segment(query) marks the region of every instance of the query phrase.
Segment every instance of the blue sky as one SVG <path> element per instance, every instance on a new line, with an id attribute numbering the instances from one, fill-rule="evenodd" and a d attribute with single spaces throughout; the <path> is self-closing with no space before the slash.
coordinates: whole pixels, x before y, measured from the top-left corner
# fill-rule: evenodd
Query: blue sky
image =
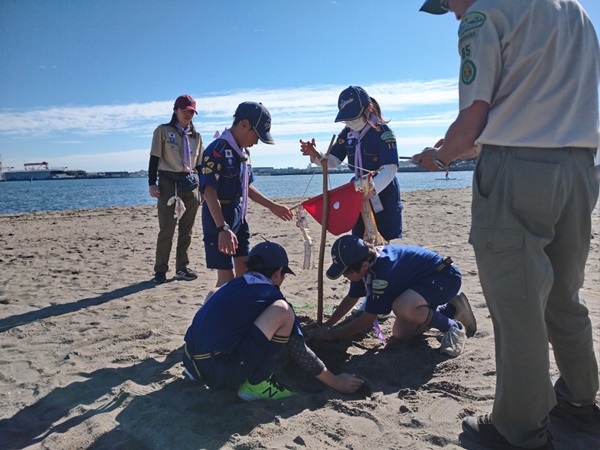
<path id="1" fill-rule="evenodd" d="M 458 61 L 455 15 L 433 16 L 418 11 L 422 0 L 301 0 L 210 0 L 185 1 L 179 0 L 1 0 L 0 11 L 0 155 L 3 165 L 23 169 L 23 163 L 46 161 L 52 166 L 91 171 L 138 170 L 147 168 L 152 132 L 157 125 L 169 121 L 175 97 L 186 92 L 197 99 L 199 114 L 193 121 L 208 145 L 215 132 L 230 125 L 236 105 L 245 100 L 260 101 L 271 111 L 275 147 L 260 143 L 251 150 L 254 166 L 305 167 L 309 161 L 300 154 L 298 140 L 316 138 L 319 148 L 326 149 L 331 137 L 342 128 L 334 122 L 338 93 L 350 84 L 362 86 L 380 102 L 384 115 L 397 135 L 400 155 L 409 156 L 438 140 L 456 115 Z M 580 0 L 596 27 L 600 31 L 600 1 Z"/>

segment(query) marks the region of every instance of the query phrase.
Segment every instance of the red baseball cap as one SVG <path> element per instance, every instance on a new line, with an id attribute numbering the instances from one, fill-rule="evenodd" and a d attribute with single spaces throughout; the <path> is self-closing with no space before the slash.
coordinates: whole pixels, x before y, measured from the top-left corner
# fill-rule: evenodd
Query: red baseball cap
<path id="1" fill-rule="evenodd" d="M 174 104 L 174 111 L 178 109 L 185 110 L 193 110 L 197 115 L 196 106 L 196 101 L 189 95 L 185 94 L 178 97 Z"/>

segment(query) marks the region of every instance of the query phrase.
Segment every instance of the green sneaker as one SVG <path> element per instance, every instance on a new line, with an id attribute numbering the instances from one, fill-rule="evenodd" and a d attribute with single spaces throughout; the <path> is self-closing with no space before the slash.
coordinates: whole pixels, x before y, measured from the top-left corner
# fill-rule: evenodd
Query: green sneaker
<path id="1" fill-rule="evenodd" d="M 246 401 L 251 401 L 261 399 L 268 399 L 275 400 L 291 397 L 298 394 L 285 388 L 281 384 L 274 380 L 273 375 L 266 380 L 257 384 L 250 384 L 247 379 L 240 387 L 237 393 L 238 397 Z"/>

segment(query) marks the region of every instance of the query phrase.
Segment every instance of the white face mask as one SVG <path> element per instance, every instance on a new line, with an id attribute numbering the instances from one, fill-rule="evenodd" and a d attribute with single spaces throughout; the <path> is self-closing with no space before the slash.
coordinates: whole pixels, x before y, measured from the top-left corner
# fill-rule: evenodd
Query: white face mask
<path id="1" fill-rule="evenodd" d="M 367 123 L 363 116 L 360 117 L 351 121 L 344 121 L 345 125 L 349 127 L 352 131 L 358 132 L 362 130 L 366 124 Z"/>

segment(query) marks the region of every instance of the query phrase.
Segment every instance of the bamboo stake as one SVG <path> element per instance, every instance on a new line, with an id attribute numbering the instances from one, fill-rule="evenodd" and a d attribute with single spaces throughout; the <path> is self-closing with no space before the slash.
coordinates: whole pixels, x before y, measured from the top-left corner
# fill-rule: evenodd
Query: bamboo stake
<path id="1" fill-rule="evenodd" d="M 323 319 L 323 272 L 326 238 L 328 219 L 328 206 L 329 202 L 328 193 L 328 157 L 336 137 L 334 133 L 330 142 L 326 155 L 321 161 L 323 176 L 323 204 L 322 227 L 319 253 L 318 272 L 318 293 L 317 316 L 317 321 L 318 325 L 322 325 Z"/>

